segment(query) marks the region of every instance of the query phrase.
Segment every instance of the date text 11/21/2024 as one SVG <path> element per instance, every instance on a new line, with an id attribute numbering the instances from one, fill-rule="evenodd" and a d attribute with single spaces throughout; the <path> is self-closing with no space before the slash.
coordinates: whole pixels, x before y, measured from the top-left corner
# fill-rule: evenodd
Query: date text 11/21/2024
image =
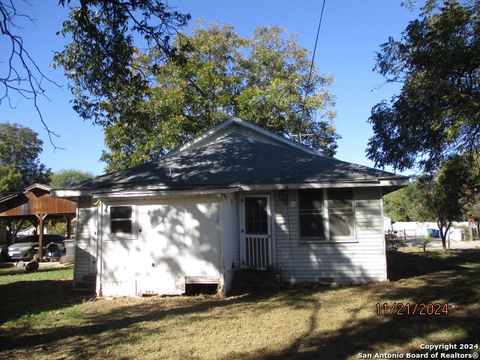
<path id="1" fill-rule="evenodd" d="M 375 305 L 376 315 L 386 315 L 409 316 L 444 316 L 448 315 L 449 311 L 449 303 L 418 303 L 420 304 L 412 303 L 377 303 Z"/>

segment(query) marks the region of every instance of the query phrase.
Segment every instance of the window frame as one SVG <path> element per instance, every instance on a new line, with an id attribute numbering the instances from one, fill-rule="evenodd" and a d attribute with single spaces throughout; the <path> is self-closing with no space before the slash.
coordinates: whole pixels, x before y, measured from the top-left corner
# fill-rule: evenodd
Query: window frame
<path id="1" fill-rule="evenodd" d="M 356 226 L 357 222 L 356 209 L 356 193 L 354 188 L 332 188 L 327 190 L 327 194 L 330 190 L 336 190 L 351 189 L 352 193 L 352 197 L 351 202 L 352 200 L 353 222 L 353 227 L 352 232 L 353 234 L 348 236 L 334 235 L 335 236 L 330 235 L 330 228 L 329 230 L 328 237 L 332 239 L 331 241 L 355 241 L 357 238 L 357 233 Z M 330 225 L 330 216 L 329 207 L 328 209 L 330 198 L 328 198 L 327 201 L 327 208 L 328 216 L 327 220 Z"/>
<path id="2" fill-rule="evenodd" d="M 328 222 L 325 221 L 326 212 L 325 205 L 326 205 L 325 200 L 325 189 L 300 189 L 296 192 L 297 212 L 298 236 L 300 242 L 304 242 L 308 243 L 309 242 L 322 243 L 328 241 L 328 235 L 329 231 L 328 226 Z M 323 191 L 322 196 L 322 207 L 321 211 L 323 224 L 323 236 L 319 237 L 320 236 L 306 236 L 302 237 L 301 232 L 301 219 L 300 196 L 300 191 Z"/>
<path id="3" fill-rule="evenodd" d="M 247 235 L 270 235 L 271 232 L 270 219 L 271 218 L 269 208 L 269 200 L 270 202 L 268 195 L 260 194 L 256 195 L 254 194 L 250 194 L 246 196 L 245 196 L 243 200 L 244 206 L 243 210 L 244 224 L 244 233 Z M 255 232 L 248 232 L 248 226 L 247 222 L 248 222 L 246 211 L 247 211 L 247 199 L 251 199 L 258 198 L 265 199 L 266 201 L 266 211 L 265 213 L 266 217 L 265 222 L 267 226 L 266 231 L 265 233 Z"/>
<path id="4" fill-rule="evenodd" d="M 110 205 L 106 205 L 107 220 L 108 232 L 110 240 L 133 240 L 138 238 L 137 215 L 137 206 L 132 204 L 114 204 Z M 131 213 L 131 233 L 115 232 L 112 231 L 112 219 L 111 217 L 112 209 L 117 207 L 130 207 L 132 212 Z"/>
<path id="5" fill-rule="evenodd" d="M 298 189 L 296 195 L 297 207 L 298 241 L 301 243 L 305 243 L 326 244 L 330 243 L 353 242 L 358 242 L 357 233 L 357 218 L 356 213 L 357 209 L 356 204 L 356 193 L 354 188 L 351 188 L 352 192 L 353 216 L 354 220 L 353 227 L 353 235 L 349 236 L 331 236 L 330 231 L 329 197 L 328 194 L 330 189 L 343 189 L 341 188 L 317 188 L 315 189 L 310 188 L 306 189 Z M 300 191 L 311 190 L 322 191 L 323 198 L 322 205 L 323 212 L 324 237 L 301 237 L 300 202 Z"/>

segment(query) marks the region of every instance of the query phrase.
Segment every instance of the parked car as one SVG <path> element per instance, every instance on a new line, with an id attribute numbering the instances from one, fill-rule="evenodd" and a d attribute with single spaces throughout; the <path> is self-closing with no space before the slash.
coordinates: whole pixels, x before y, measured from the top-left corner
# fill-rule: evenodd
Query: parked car
<path id="1" fill-rule="evenodd" d="M 8 247 L 8 255 L 9 259 L 14 260 L 29 260 L 33 258 L 34 255 L 38 250 L 39 235 L 29 235 L 16 238 L 13 244 Z M 45 234 L 43 237 L 43 243 L 44 249 L 49 243 L 54 243 L 58 245 L 58 250 L 64 252 L 64 244 L 63 242 L 66 238 L 60 235 Z M 45 254 L 45 248 L 43 252 Z"/>

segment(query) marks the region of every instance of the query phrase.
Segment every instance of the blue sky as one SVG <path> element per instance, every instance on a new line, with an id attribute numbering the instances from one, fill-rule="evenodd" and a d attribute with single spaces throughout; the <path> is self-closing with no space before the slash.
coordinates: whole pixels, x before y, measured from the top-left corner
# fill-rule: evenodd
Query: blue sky
<path id="1" fill-rule="evenodd" d="M 341 137 L 336 157 L 342 160 L 369 166 L 374 164 L 365 157 L 367 142 L 373 133 L 367 121 L 372 107 L 383 99 L 390 99 L 398 90 L 398 86 L 384 85 L 384 78 L 373 72 L 375 52 L 379 50 L 379 46 L 391 36 L 399 38 L 408 21 L 416 17 L 416 13 L 400 6 L 402 0 L 326 0 L 324 15 L 315 62 L 322 74 L 332 74 L 336 80 L 330 91 L 336 96 L 336 128 Z M 23 28 L 17 32 L 23 37 L 26 46 L 44 72 L 61 86 L 46 85 L 48 99 L 41 99 L 40 106 L 44 117 L 50 128 L 61 136 L 54 140 L 56 145 L 66 150 L 54 150 L 30 101 L 15 101 L 16 108 L 12 110 L 4 103 L 0 108 L 0 122 L 15 122 L 35 130 L 44 142 L 44 150 L 39 159 L 54 171 L 72 168 L 101 175 L 105 165 L 98 160 L 104 147 L 102 129 L 82 120 L 71 108 L 71 96 L 62 69 L 52 69 L 53 51 L 59 51 L 66 40 L 56 34 L 67 15 L 67 11 L 58 6 L 58 0 L 43 0 L 28 4 L 19 2 L 20 10 L 31 15 L 35 20 L 35 24 L 23 23 Z M 298 42 L 309 50 L 313 49 L 317 26 L 322 4 L 322 0 L 255 0 L 230 1 L 212 0 L 170 0 L 168 4 L 192 15 L 191 27 L 200 19 L 221 24 L 232 24 L 241 36 L 251 36 L 255 28 L 261 25 L 273 26 L 279 25 L 290 31 L 298 34 Z M 0 49 L 6 45 L 0 41 Z"/>

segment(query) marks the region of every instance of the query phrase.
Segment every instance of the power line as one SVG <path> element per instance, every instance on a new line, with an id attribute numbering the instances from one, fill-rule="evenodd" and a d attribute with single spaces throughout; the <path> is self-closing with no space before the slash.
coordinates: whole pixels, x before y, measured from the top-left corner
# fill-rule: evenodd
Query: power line
<path id="1" fill-rule="evenodd" d="M 308 78 L 306 86 L 305 99 L 305 103 L 302 112 L 302 116 L 305 116 L 306 110 L 306 105 L 305 107 L 307 96 L 308 98 L 309 91 L 309 87 L 311 79 L 314 63 L 318 41 L 321 26 L 322 22 L 325 5 L 326 0 L 323 0 L 320 16 L 318 25 L 317 30 L 313 53 L 309 71 Z M 292 135 L 292 137 L 298 137 L 298 142 L 302 143 L 302 136 L 315 136 L 312 134 L 294 134 L 296 135 Z"/>
<path id="2" fill-rule="evenodd" d="M 322 22 L 325 5 L 326 0 L 323 0 L 320 17 L 318 25 L 317 30 L 314 48 L 312 56 L 312 58 L 309 73 L 307 84 L 307 90 L 310 83 L 313 69 L 315 56 L 316 56 L 316 52 L 318 41 L 321 26 Z"/>

